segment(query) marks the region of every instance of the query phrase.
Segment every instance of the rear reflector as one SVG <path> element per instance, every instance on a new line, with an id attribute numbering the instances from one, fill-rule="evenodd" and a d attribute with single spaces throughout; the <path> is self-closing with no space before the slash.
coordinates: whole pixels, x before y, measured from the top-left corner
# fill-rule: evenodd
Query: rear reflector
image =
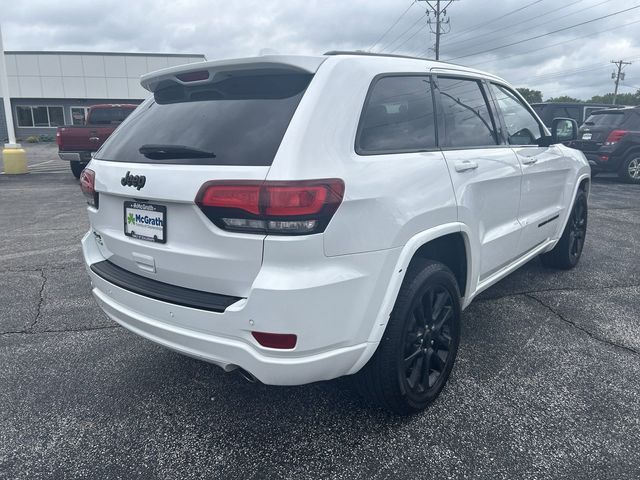
<path id="1" fill-rule="evenodd" d="M 259 332 L 251 331 L 252 335 L 262 347 L 281 349 L 293 349 L 297 342 L 297 336 L 294 334 L 282 334 Z"/>
<path id="2" fill-rule="evenodd" d="M 80 179 L 80 186 L 81 190 L 87 199 L 87 204 L 95 208 L 98 208 L 98 194 L 95 190 L 95 172 L 90 169 L 86 168 L 81 172 Z"/>
<path id="3" fill-rule="evenodd" d="M 251 233 L 295 235 L 323 232 L 342 201 L 344 193 L 344 182 L 339 179 L 323 179 L 321 180 L 289 181 L 213 181 L 205 183 L 196 197 L 196 203 L 210 220 L 222 229 Z"/>
<path id="4" fill-rule="evenodd" d="M 612 145 L 616 143 L 622 139 L 628 132 L 625 130 L 612 130 L 605 142 L 605 145 Z"/>

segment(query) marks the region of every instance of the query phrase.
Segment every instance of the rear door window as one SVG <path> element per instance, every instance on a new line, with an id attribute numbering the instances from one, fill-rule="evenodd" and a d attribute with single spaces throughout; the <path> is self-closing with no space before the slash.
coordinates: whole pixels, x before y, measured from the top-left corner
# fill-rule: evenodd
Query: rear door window
<path id="1" fill-rule="evenodd" d="M 495 126 L 489 110 L 487 99 L 479 81 L 474 79 L 438 77 L 438 88 L 440 99 L 440 104 L 446 132 L 445 138 L 439 142 L 442 147 L 472 147 L 493 146 L 498 143 Z"/>
<path id="2" fill-rule="evenodd" d="M 264 166 L 271 165 L 292 117 L 313 75 L 304 73 L 292 73 L 288 70 L 278 69 L 267 74 L 254 71 L 240 71 L 218 72 L 209 83 L 191 86 L 172 82 L 154 92 L 154 96 L 139 107 L 105 143 L 95 158 L 114 161 L 148 163 Z M 149 155 L 149 151 L 157 150 L 159 146 L 167 147 L 162 155 Z M 197 152 L 209 152 L 208 156 Z"/>
<path id="3" fill-rule="evenodd" d="M 389 76 L 380 78 L 373 84 L 364 107 L 356 140 L 356 150 L 359 155 L 411 152 L 436 148 L 435 133 L 435 119 L 430 76 L 408 76 Z"/>

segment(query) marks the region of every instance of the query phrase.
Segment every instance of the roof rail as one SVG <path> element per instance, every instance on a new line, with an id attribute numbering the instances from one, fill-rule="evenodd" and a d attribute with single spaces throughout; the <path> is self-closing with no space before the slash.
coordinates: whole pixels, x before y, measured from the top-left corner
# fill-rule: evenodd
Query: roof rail
<path id="1" fill-rule="evenodd" d="M 374 52 L 356 51 L 345 51 L 334 50 L 323 53 L 325 55 L 329 55 L 333 56 L 342 55 L 349 55 L 370 56 L 387 57 L 402 58 L 422 60 L 433 60 L 428 58 L 403 55 L 393 54 L 378 53 Z"/>

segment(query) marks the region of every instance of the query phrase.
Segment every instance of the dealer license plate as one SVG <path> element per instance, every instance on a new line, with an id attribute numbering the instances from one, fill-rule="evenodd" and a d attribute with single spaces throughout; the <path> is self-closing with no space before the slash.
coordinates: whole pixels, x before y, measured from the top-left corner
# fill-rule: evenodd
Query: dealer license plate
<path id="1" fill-rule="evenodd" d="M 124 234 L 130 237 L 151 242 L 162 243 L 166 243 L 166 206 L 132 201 L 124 201 Z"/>

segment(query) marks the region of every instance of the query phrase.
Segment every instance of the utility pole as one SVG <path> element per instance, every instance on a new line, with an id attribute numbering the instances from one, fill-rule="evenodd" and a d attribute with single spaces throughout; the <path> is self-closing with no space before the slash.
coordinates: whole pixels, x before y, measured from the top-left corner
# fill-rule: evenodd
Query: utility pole
<path id="1" fill-rule="evenodd" d="M 427 5 L 428 23 L 430 28 L 430 32 L 435 34 L 435 59 L 439 61 L 440 51 L 440 36 L 450 32 L 450 19 L 447 15 L 447 7 L 456 0 L 447 0 L 443 1 L 439 0 L 415 0 L 420 2 L 424 1 Z M 434 29 L 434 23 L 435 25 L 435 32 Z"/>
<path id="2" fill-rule="evenodd" d="M 615 85 L 614 96 L 612 102 L 615 106 L 617 97 L 619 85 L 620 80 L 624 80 L 625 75 L 621 70 L 627 65 L 631 65 L 631 62 L 626 62 L 622 60 L 616 61 L 612 60 L 611 63 L 617 65 L 617 72 L 612 72 L 611 78 L 615 80 Z"/>

